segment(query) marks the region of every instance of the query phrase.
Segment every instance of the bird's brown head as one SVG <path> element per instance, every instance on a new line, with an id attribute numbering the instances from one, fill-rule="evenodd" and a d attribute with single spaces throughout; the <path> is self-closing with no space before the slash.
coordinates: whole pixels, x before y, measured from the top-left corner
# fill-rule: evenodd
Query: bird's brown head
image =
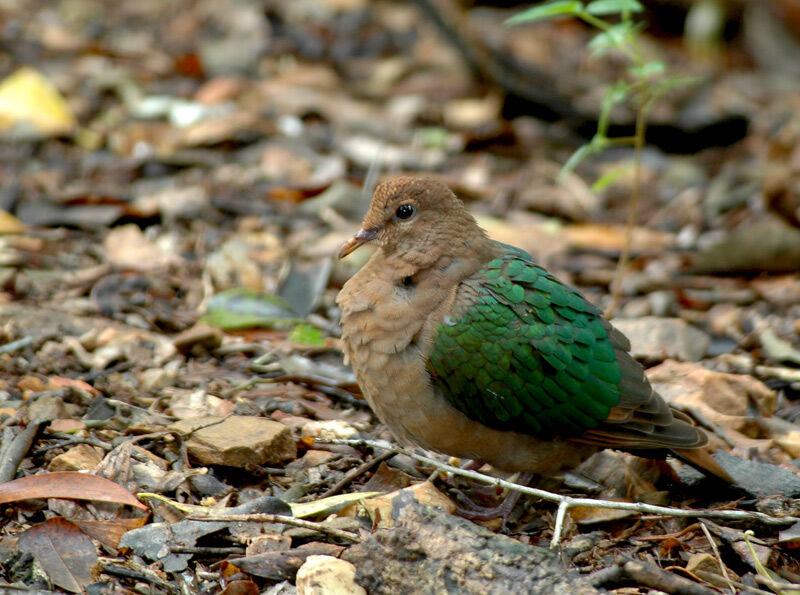
<path id="1" fill-rule="evenodd" d="M 376 188 L 368 211 L 362 223 L 362 228 L 342 248 L 339 254 L 340 259 L 349 254 L 363 244 L 374 241 L 386 252 L 414 253 L 430 249 L 440 241 L 446 241 L 454 227 L 473 227 L 479 235 L 484 235 L 462 203 L 446 185 L 432 178 L 398 177 L 382 183 Z"/>

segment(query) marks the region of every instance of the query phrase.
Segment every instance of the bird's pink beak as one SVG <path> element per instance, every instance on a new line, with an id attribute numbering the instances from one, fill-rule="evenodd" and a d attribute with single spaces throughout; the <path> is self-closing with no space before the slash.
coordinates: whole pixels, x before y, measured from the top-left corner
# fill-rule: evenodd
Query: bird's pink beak
<path id="1" fill-rule="evenodd" d="M 381 230 L 381 228 L 369 229 L 363 229 L 363 228 L 347 241 L 341 249 L 338 255 L 339 259 L 343 258 L 351 253 L 362 245 L 375 239 Z"/>

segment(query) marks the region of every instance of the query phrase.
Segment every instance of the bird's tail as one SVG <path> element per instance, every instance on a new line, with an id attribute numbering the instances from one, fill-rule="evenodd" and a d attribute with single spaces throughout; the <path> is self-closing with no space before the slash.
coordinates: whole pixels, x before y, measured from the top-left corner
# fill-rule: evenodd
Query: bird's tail
<path id="1" fill-rule="evenodd" d="M 716 460 L 714 460 L 709 449 L 705 448 L 681 449 L 671 449 L 672 452 L 681 459 L 698 468 L 714 475 L 727 483 L 735 483 L 735 481 Z"/>

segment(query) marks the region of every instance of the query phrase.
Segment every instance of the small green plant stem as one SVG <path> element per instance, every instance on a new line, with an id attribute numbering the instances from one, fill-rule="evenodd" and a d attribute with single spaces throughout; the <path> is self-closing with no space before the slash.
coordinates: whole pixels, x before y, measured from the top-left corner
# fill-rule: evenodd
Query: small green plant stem
<path id="1" fill-rule="evenodd" d="M 647 88 L 643 87 L 639 95 L 639 105 L 635 124 L 634 149 L 634 175 L 633 186 L 630 199 L 628 216 L 623 247 L 618 262 L 611 288 L 611 300 L 605 311 L 605 317 L 612 318 L 615 314 L 621 301 L 622 283 L 626 273 L 632 249 L 633 233 L 635 227 L 642 190 L 642 155 L 645 142 L 645 136 L 649 111 L 657 98 L 657 94 L 647 97 Z"/>
<path id="2" fill-rule="evenodd" d="M 611 25 L 603 20 L 585 11 L 581 11 L 578 16 L 587 23 L 603 31 L 608 31 L 611 27 Z"/>

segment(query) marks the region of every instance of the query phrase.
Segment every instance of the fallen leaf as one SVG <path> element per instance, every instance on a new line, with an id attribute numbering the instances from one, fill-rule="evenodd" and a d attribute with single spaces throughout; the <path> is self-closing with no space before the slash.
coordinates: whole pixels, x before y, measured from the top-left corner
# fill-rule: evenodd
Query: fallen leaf
<path id="1" fill-rule="evenodd" d="M 638 514 L 634 511 L 629 510 L 613 509 L 585 506 L 577 506 L 569 508 L 569 513 L 572 519 L 577 523 L 582 525 L 599 523 L 622 519 Z M 624 502 L 628 502 L 631 500 L 619 500 Z"/>
<path id="2" fill-rule="evenodd" d="M 71 592 L 83 592 L 85 587 L 93 582 L 92 571 L 98 560 L 96 549 L 90 538 L 71 522 L 63 518 L 56 517 L 34 526 L 20 535 L 18 544 L 20 549 L 33 555 L 36 560 L 53 583 Z"/>
<path id="3" fill-rule="evenodd" d="M 223 291 L 216 294 L 209 300 L 206 313 L 201 319 L 208 324 L 226 330 L 262 326 L 280 328 L 288 328 L 303 321 L 282 298 L 274 295 L 242 288 Z"/>
<path id="4" fill-rule="evenodd" d="M 297 518 L 303 518 L 325 514 L 330 514 L 337 511 L 350 504 L 382 494 L 382 492 L 361 492 L 355 493 L 337 495 L 311 502 L 299 503 L 289 503 L 293 516 Z"/>
<path id="5" fill-rule="evenodd" d="M 105 546 L 116 549 L 122 536 L 127 532 L 144 526 L 147 521 L 148 517 L 140 517 L 138 518 L 119 518 L 104 520 L 80 519 L 71 519 L 71 522 L 78 526 L 82 531 Z"/>
<path id="6" fill-rule="evenodd" d="M 76 122 L 64 99 L 54 85 L 39 72 L 29 67 L 23 67 L 0 82 L 0 132 L 5 132 L 20 124 L 30 126 L 39 134 L 48 136 L 68 133 L 76 126 Z"/>
<path id="7" fill-rule="evenodd" d="M 61 471 L 20 478 L 0 485 L 0 504 L 4 504 L 32 499 L 61 498 L 109 502 L 128 505 L 147 511 L 147 507 L 125 488 L 107 479 L 94 475 L 69 471 Z"/>
<path id="8" fill-rule="evenodd" d="M 0 234 L 18 234 L 24 232 L 27 228 L 27 226 L 15 216 L 3 210 L 0 210 Z"/>

